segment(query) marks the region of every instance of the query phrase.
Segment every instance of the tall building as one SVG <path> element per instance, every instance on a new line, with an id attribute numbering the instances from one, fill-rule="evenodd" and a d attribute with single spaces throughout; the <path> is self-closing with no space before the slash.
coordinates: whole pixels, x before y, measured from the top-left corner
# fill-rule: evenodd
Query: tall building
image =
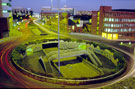
<path id="1" fill-rule="evenodd" d="M 11 3 L 10 5 L 11 0 L 0 0 L 0 38 L 1 38 L 9 36 L 9 20 L 10 16 L 11 12 L 10 14 L 11 10 Z"/>
<path id="2" fill-rule="evenodd" d="M 0 0 L 0 16 L 1 18 L 3 14 L 2 13 L 2 0 Z"/>
<path id="3" fill-rule="evenodd" d="M 135 10 L 131 9 L 118 9 L 112 10 L 112 7 L 110 6 L 101 6 L 99 11 L 93 11 L 92 16 L 92 33 L 98 35 L 102 35 L 102 37 L 104 37 L 108 39 L 114 40 L 121 39 L 134 39 L 135 37 Z"/>
<path id="4" fill-rule="evenodd" d="M 2 17 L 10 17 L 11 11 L 11 3 L 10 5 L 11 0 L 0 0 L 1 4 Z"/>

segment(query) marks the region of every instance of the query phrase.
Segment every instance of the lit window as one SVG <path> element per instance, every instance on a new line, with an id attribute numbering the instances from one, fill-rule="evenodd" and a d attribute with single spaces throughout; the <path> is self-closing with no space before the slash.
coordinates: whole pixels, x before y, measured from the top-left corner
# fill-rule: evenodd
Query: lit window
<path id="1" fill-rule="evenodd" d="M 119 23 L 118 26 L 119 28 Z"/>
<path id="2" fill-rule="evenodd" d="M 108 33 L 109 32 L 112 30 L 108 29 Z"/>
<path id="3" fill-rule="evenodd" d="M 108 38 L 106 39 L 112 39 L 112 34 L 108 34 Z"/>
<path id="4" fill-rule="evenodd" d="M 113 32 L 113 29 L 110 29 L 110 32 Z"/>
<path id="5" fill-rule="evenodd" d="M 123 29 L 121 29 L 121 32 L 123 32 Z"/>
<path id="6" fill-rule="evenodd" d="M 127 29 L 124 29 L 124 32 L 127 32 Z"/>
<path id="7" fill-rule="evenodd" d="M 75 28 L 73 25 L 72 27 L 73 31 Z"/>
<path id="8" fill-rule="evenodd" d="M 114 22 L 114 18 L 112 18 L 112 22 Z"/>
<path id="9" fill-rule="evenodd" d="M 121 28 L 121 24 L 119 24 L 120 26 Z"/>
<path id="10" fill-rule="evenodd" d="M 115 32 L 118 32 L 118 29 L 116 29 Z"/>
<path id="11" fill-rule="evenodd" d="M 118 38 L 118 34 L 113 34 L 113 40 L 117 40 Z"/>
<path id="12" fill-rule="evenodd" d="M 113 24 L 111 24 L 111 27 L 113 27 Z"/>
<path id="13" fill-rule="evenodd" d="M 2 3 L 3 6 L 7 6 L 7 3 Z"/>
<path id="14" fill-rule="evenodd" d="M 114 24 L 114 27 L 116 27 L 116 24 Z"/>
<path id="15" fill-rule="evenodd" d="M 108 21 L 108 18 L 106 18 L 106 21 Z"/>
<path id="16" fill-rule="evenodd" d="M 109 22 L 111 22 L 111 18 L 109 18 Z"/>
<path id="17" fill-rule="evenodd" d="M 104 30 L 106 33 L 108 29 L 106 28 Z"/>
<path id="18" fill-rule="evenodd" d="M 3 13 L 8 13 L 8 11 L 7 10 L 3 10 Z"/>

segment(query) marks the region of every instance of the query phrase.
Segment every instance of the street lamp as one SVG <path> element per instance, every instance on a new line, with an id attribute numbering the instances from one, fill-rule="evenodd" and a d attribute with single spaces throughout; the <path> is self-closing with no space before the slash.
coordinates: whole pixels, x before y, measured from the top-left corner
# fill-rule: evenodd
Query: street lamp
<path id="1" fill-rule="evenodd" d="M 59 27 L 60 29 L 59 20 L 59 10 L 60 0 L 58 0 L 58 63 L 59 75 L 60 78 L 60 30 Z"/>

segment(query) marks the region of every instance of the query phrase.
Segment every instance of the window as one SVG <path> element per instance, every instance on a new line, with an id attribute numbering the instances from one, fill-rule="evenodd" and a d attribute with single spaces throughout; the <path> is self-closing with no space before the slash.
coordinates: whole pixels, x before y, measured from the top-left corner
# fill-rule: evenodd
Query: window
<path id="1" fill-rule="evenodd" d="M 106 33 L 108 29 L 106 28 L 104 30 Z"/>
<path id="2" fill-rule="evenodd" d="M 131 22 L 131 19 L 128 19 L 128 22 Z"/>
<path id="3" fill-rule="evenodd" d="M 133 29 L 129 28 L 129 32 L 131 32 L 131 30 Z"/>
<path id="4" fill-rule="evenodd" d="M 124 29 L 124 32 L 127 32 L 127 29 Z"/>
<path id="5" fill-rule="evenodd" d="M 115 22 L 118 22 L 118 19 L 115 19 Z"/>
<path id="6" fill-rule="evenodd" d="M 114 24 L 114 27 L 116 27 L 116 24 Z"/>
<path id="7" fill-rule="evenodd" d="M 110 32 L 113 32 L 113 29 L 110 29 Z"/>
<path id="8" fill-rule="evenodd" d="M 112 30 L 108 29 L 108 33 L 109 32 Z"/>
<path id="9" fill-rule="evenodd" d="M 113 24 L 111 24 L 111 27 L 113 27 Z"/>
<path id="10" fill-rule="evenodd" d="M 119 27 L 119 24 L 116 25 Z"/>
<path id="11" fill-rule="evenodd" d="M 123 29 L 119 30 L 122 32 L 123 32 Z"/>
<path id="12" fill-rule="evenodd" d="M 121 28 L 121 24 L 119 24 L 120 26 Z"/>
<path id="13" fill-rule="evenodd" d="M 112 18 L 112 22 L 114 22 L 114 18 Z"/>
<path id="14" fill-rule="evenodd" d="M 109 18 L 109 22 L 113 21 L 111 19 L 111 18 Z"/>

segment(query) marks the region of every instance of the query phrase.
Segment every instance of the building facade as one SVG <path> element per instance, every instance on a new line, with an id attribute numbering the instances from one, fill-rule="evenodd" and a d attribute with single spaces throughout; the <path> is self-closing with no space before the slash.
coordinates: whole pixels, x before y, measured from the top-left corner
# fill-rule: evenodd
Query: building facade
<path id="1" fill-rule="evenodd" d="M 92 15 L 92 11 L 76 11 L 76 15 Z"/>
<path id="2" fill-rule="evenodd" d="M 29 17 L 33 15 L 33 10 L 30 8 L 23 8 L 19 7 L 17 8 L 13 8 L 12 11 L 13 20 L 16 21 L 20 21 L 24 19 L 29 19 Z"/>
<path id="3" fill-rule="evenodd" d="M 9 36 L 9 20 L 11 12 L 11 3 L 10 5 L 11 0 L 0 0 L 0 38 L 7 37 Z"/>
<path id="4" fill-rule="evenodd" d="M 112 7 L 110 6 L 101 6 L 99 11 L 95 12 L 92 13 L 92 30 L 93 34 L 100 35 L 103 37 L 104 37 L 111 40 L 124 39 L 134 39 L 135 37 L 135 10 L 126 9 L 122 9 L 112 10 Z"/>
<path id="5" fill-rule="evenodd" d="M 1 12 L 1 17 L 10 17 L 11 15 L 11 3 L 10 5 L 11 1 L 12 0 L 0 0 L 1 4 L 1 10 L 0 10 L 2 13 Z"/>

